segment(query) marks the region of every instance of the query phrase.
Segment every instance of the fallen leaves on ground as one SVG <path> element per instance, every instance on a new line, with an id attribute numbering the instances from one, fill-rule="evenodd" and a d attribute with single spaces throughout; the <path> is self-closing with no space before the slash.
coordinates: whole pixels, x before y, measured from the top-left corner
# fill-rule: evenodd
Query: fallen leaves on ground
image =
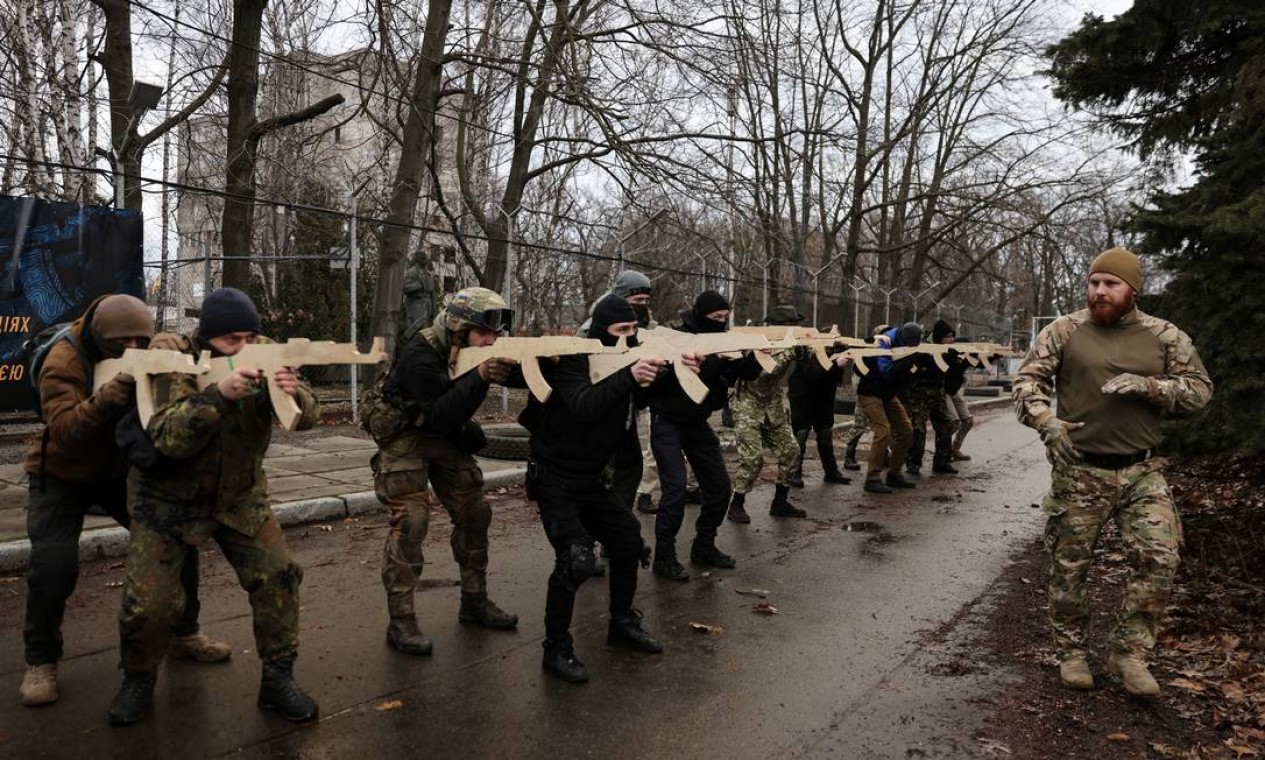
<path id="1" fill-rule="evenodd" d="M 687 625 L 695 632 L 711 635 L 720 635 L 724 633 L 724 629 L 720 626 L 696 622 L 691 622 Z"/>

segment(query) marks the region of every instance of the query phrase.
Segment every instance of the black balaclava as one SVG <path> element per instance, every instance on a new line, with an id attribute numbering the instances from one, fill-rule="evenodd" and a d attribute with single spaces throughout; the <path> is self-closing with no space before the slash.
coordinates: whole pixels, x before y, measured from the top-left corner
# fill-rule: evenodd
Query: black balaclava
<path id="1" fill-rule="evenodd" d="M 731 306 L 723 295 L 715 291 L 707 290 L 699 294 L 694 303 L 692 310 L 692 314 L 695 325 L 701 332 L 724 332 L 727 328 L 727 322 L 718 322 L 707 317 L 710 313 L 721 310 L 730 310 Z"/>
<path id="2" fill-rule="evenodd" d="M 619 337 L 608 334 L 607 327 L 616 324 L 637 321 L 637 315 L 632 305 L 628 304 L 624 298 L 613 294 L 608 294 L 599 300 L 594 307 L 589 332 L 589 336 L 600 341 L 606 346 L 613 346 L 618 343 Z M 632 348 L 638 344 L 635 334 L 627 339 L 627 345 Z"/>

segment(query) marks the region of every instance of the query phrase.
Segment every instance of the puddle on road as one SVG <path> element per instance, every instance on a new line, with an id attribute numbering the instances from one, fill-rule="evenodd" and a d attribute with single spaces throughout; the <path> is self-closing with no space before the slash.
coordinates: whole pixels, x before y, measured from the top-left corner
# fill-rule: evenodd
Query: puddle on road
<path id="1" fill-rule="evenodd" d="M 844 524 L 843 529 L 848 532 L 871 533 L 878 533 L 884 528 L 881 524 L 869 521 L 855 521 Z"/>
<path id="2" fill-rule="evenodd" d="M 881 532 L 869 537 L 862 546 L 860 552 L 862 556 L 872 559 L 879 560 L 887 559 L 884 549 L 885 546 L 899 542 L 902 538 L 886 532 Z"/>

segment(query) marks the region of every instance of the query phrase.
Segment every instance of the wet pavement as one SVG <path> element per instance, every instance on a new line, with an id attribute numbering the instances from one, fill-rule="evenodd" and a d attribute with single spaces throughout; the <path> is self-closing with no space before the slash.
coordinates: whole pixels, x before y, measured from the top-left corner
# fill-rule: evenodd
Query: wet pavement
<path id="1" fill-rule="evenodd" d="M 1048 484 L 1048 468 L 1036 436 L 1003 409 L 980 413 L 966 446 L 974 458 L 958 477 L 920 477 L 919 488 L 906 494 L 864 495 L 859 485 L 823 486 L 816 477 L 794 495 L 811 519 L 777 522 L 764 512 L 773 487 L 763 483 L 748 499 L 750 526 L 724 525 L 718 543 L 738 559 L 738 567 L 676 585 L 643 572 L 638 600 L 649 628 L 668 645 L 664 655 L 634 654 L 605 645 L 605 582 L 595 578 L 581 590 L 574 626 L 577 654 L 589 667 L 593 681 L 578 687 L 546 678 L 540 670 L 544 585 L 553 559 L 532 508 L 508 493 L 494 493 L 491 596 L 522 619 L 518 633 L 475 630 L 456 623 L 459 594 L 445 516 L 436 513 L 428 543 L 427 587 L 418 597 L 419 616 L 436 649 L 430 658 L 406 658 L 384 646 L 384 602 L 377 571 L 385 522 L 377 516 L 287 531 L 291 549 L 305 569 L 299 683 L 322 703 L 320 722 L 298 728 L 257 710 L 258 669 L 245 597 L 216 551 L 205 556 L 202 619 L 205 631 L 234 644 L 234 659 L 225 665 L 169 664 L 161 673 L 153 715 L 137 726 L 117 730 L 106 725 L 103 713 L 119 682 L 115 627 L 121 571 L 117 561 L 86 564 L 66 622 L 67 657 L 61 664 L 62 699 L 39 710 L 20 707 L 22 582 L 0 582 L 0 757 L 244 756 L 249 757 L 787 757 L 958 757 L 980 754 L 981 706 L 1008 676 L 983 663 L 962 673 L 941 668 L 952 640 L 968 635 L 964 612 L 987 602 L 988 592 L 1014 550 L 1042 529 L 1036 503 Z M 678 551 L 686 554 L 692 519 L 688 516 Z M 690 623 L 719 626 L 722 633 L 696 633 Z M 775 606 L 779 614 L 756 613 L 758 603 Z M 643 536 L 653 531 L 643 515 Z"/>

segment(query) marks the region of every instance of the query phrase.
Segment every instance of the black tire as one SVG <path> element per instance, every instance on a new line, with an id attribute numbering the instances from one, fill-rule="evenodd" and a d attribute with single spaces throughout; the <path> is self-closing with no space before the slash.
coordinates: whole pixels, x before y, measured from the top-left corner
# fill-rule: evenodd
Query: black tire
<path id="1" fill-rule="evenodd" d="M 484 426 L 484 432 L 488 440 L 488 445 L 477 454 L 483 457 L 504 460 L 527 460 L 530 454 L 529 435 L 528 430 L 517 424 L 510 423 Z"/>

